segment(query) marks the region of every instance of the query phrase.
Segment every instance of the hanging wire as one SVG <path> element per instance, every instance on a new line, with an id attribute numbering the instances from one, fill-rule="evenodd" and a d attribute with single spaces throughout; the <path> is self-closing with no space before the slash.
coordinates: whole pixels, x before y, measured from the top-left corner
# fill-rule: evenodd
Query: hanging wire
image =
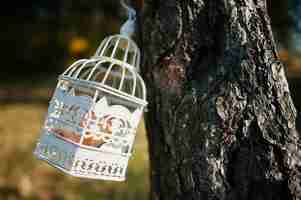
<path id="1" fill-rule="evenodd" d="M 136 22 L 136 13 L 135 9 L 134 9 L 126 4 L 124 1 L 125 0 L 121 0 L 121 4 L 127 11 L 128 16 L 128 20 L 123 24 L 120 30 L 120 33 L 123 35 L 130 37 L 134 34 L 135 30 Z"/>

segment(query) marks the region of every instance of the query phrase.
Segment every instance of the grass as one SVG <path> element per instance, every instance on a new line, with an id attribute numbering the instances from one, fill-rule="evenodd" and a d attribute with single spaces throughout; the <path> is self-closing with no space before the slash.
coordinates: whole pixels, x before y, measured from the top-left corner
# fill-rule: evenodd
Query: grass
<path id="1" fill-rule="evenodd" d="M 124 200 L 147 199 L 149 191 L 147 146 L 144 129 L 144 124 L 140 123 L 135 144 L 134 155 L 130 161 L 126 181 L 122 182 L 103 181 L 77 178 L 66 175 L 43 162 L 36 159 L 32 153 L 35 147 L 36 140 L 38 139 L 40 130 L 47 110 L 47 106 L 42 104 L 0 104 L 0 132 L 1 136 L 0 145 L 1 145 L 0 158 L 2 162 L 0 166 L 0 200 L 63 200 L 117 200 L 121 199 Z"/>

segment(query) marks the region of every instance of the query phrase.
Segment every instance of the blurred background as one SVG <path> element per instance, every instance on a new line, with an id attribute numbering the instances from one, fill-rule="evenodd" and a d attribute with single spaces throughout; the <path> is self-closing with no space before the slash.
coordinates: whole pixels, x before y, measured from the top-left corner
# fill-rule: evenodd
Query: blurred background
<path id="1" fill-rule="evenodd" d="M 0 166 L 0 200 L 86 200 L 103 199 L 120 200 L 147 199 L 149 190 L 147 145 L 144 124 L 140 124 L 133 157 L 130 161 L 126 182 L 109 182 L 79 179 L 65 175 L 42 162 L 35 159 L 32 155 L 47 109 L 47 104 L 56 84 L 57 77 L 66 67 L 79 58 L 90 57 L 105 36 L 119 32 L 120 25 L 126 18 L 126 14 L 117 0 L 31 0 L 17 2 L 8 2 L 6 6 L 2 6 L 0 20 L 2 25 L 0 34 L 1 50 L 0 87 L 0 143 L 1 147 L 0 158 L 3 162 Z M 299 112 L 301 108 L 301 0 L 283 0 L 269 0 L 268 3 L 274 34 L 281 59 L 285 65 L 292 95 Z"/>

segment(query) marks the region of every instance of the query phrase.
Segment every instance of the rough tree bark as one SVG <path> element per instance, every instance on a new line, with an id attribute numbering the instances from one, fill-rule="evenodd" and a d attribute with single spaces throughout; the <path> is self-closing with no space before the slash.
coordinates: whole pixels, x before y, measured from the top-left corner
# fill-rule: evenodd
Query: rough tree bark
<path id="1" fill-rule="evenodd" d="M 143 73 L 148 89 L 149 111 L 146 115 L 146 122 L 148 133 L 151 169 L 152 200 L 170 200 L 178 199 L 193 200 L 281 200 L 301 199 L 300 140 L 295 128 L 296 111 L 291 98 L 283 66 L 278 59 L 265 1 L 260 0 L 146 0 L 143 15 L 143 40 L 144 62 Z"/>

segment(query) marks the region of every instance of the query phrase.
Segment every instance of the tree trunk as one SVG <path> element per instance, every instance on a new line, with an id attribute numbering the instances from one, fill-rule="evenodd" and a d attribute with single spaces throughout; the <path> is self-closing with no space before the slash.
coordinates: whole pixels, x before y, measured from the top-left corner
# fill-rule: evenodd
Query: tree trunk
<path id="1" fill-rule="evenodd" d="M 276 51 L 265 1 L 261 0 L 146 0 L 143 15 L 143 49 L 145 61 L 142 69 L 148 91 L 149 110 L 146 116 L 146 124 L 148 132 L 151 172 L 152 200 L 172 200 L 176 199 L 187 200 L 288 200 L 301 198 L 301 185 L 299 138 L 295 128 L 296 111 L 291 98 L 283 66 L 279 61 Z"/>

